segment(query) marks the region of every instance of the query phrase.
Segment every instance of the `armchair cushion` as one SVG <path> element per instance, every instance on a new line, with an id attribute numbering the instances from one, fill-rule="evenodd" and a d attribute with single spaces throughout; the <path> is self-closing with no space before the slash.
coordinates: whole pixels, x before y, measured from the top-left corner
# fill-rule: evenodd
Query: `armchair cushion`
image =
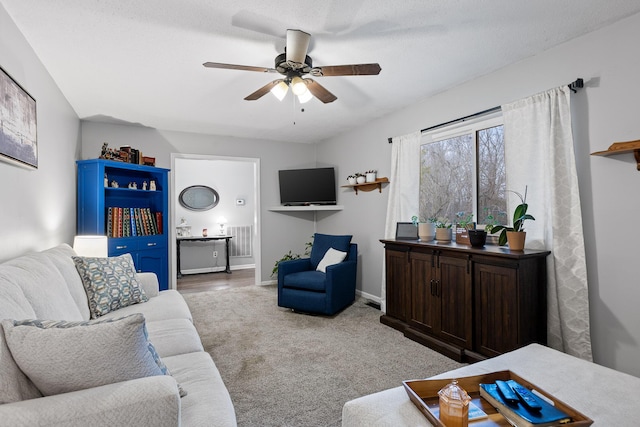
<path id="1" fill-rule="evenodd" d="M 45 396 L 80 390 L 143 377 L 166 374 L 166 368 L 150 345 L 146 332 L 144 316 L 139 313 L 124 318 L 97 321 L 75 322 L 35 320 L 27 321 L 18 321 L 4 320 L 2 324 L 9 349 L 19 367 Z"/>
<path id="2" fill-rule="evenodd" d="M 326 272 L 326 267 L 332 265 L 337 264 L 343 261 L 347 257 L 347 252 L 342 252 L 337 250 L 333 248 L 329 248 L 322 259 L 317 266 L 316 270 L 322 272 Z"/>
<path id="3" fill-rule="evenodd" d="M 313 269 L 316 269 L 328 250 L 332 248 L 342 252 L 348 253 L 352 236 L 350 235 L 330 235 L 315 233 L 310 258 L 311 264 Z"/>
<path id="4" fill-rule="evenodd" d="M 326 274 L 319 271 L 303 271 L 305 272 L 300 272 L 289 274 L 284 277 L 284 287 L 295 289 L 299 289 L 311 291 L 324 292 L 326 287 Z"/>

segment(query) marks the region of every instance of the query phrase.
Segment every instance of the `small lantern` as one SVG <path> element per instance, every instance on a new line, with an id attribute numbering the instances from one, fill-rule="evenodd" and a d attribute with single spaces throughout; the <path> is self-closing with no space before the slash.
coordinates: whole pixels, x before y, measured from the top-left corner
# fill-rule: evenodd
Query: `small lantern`
<path id="1" fill-rule="evenodd" d="M 440 421 L 447 427 L 468 427 L 468 415 L 469 403 L 471 399 L 467 392 L 458 385 L 458 382 L 455 378 L 452 382 L 443 388 L 438 392 L 439 396 Z"/>

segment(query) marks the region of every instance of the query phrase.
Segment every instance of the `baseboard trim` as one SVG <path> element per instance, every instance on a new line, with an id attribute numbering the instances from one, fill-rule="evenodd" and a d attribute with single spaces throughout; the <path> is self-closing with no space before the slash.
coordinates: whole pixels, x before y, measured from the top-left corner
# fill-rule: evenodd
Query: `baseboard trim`
<path id="1" fill-rule="evenodd" d="M 226 266 L 219 266 L 215 267 L 211 267 L 192 269 L 185 269 L 181 270 L 182 275 L 196 274 L 211 273 L 218 272 L 222 272 L 226 271 Z M 240 270 L 255 268 L 255 264 L 248 264 L 244 265 L 234 265 L 230 266 L 231 271 Z"/>

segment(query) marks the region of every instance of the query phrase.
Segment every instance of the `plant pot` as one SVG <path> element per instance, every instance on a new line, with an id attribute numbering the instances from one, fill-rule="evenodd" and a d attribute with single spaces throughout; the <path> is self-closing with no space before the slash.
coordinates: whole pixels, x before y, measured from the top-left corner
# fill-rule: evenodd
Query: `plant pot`
<path id="1" fill-rule="evenodd" d="M 468 234 L 471 246 L 477 248 L 484 247 L 487 237 L 487 232 L 483 230 L 468 230 Z"/>
<path id="2" fill-rule="evenodd" d="M 450 228 L 436 228 L 435 239 L 436 240 L 442 242 L 450 242 L 452 239 L 452 229 Z"/>
<path id="3" fill-rule="evenodd" d="M 378 175 L 374 172 L 375 173 L 366 173 L 366 174 L 365 178 L 367 183 L 371 183 L 376 181 L 376 175 Z"/>
<path id="4" fill-rule="evenodd" d="M 357 184 L 361 184 L 365 183 L 366 178 L 364 177 L 366 176 L 358 176 L 356 179 Z"/>
<path id="5" fill-rule="evenodd" d="M 356 183 L 356 178 L 354 177 L 352 178 L 348 178 L 347 181 L 348 179 L 348 184 L 351 185 L 355 185 Z"/>
<path id="6" fill-rule="evenodd" d="M 421 241 L 432 241 L 435 237 L 436 231 L 435 224 L 431 223 L 418 223 L 418 234 Z"/>
<path id="7" fill-rule="evenodd" d="M 507 231 L 507 240 L 510 250 L 517 251 L 523 251 L 524 249 L 526 236 L 526 232 L 521 232 Z"/>

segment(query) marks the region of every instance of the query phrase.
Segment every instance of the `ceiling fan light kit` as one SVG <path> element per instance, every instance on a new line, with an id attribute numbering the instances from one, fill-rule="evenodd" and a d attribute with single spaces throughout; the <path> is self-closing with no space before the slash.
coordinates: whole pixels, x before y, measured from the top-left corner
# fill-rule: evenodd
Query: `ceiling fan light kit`
<path id="1" fill-rule="evenodd" d="M 287 82 L 286 84 L 284 80 L 280 80 L 271 90 L 271 92 L 278 100 L 282 101 L 286 95 L 288 91 L 288 87 Z"/>
<path id="2" fill-rule="evenodd" d="M 309 78 L 305 79 L 301 76 L 309 74 L 315 77 L 369 75 L 376 75 L 380 73 L 381 68 L 378 63 L 341 65 L 335 66 L 313 67 L 312 60 L 307 54 L 311 35 L 303 31 L 288 29 L 285 52 L 275 57 L 275 68 L 270 68 L 211 62 L 206 62 L 202 65 L 208 68 L 228 69 L 261 72 L 278 72 L 286 78 L 272 81 L 243 99 L 251 101 L 259 99 L 270 91 L 276 98 L 282 101 L 286 95 L 290 85 L 293 92 L 301 103 L 307 102 L 314 97 L 324 103 L 329 103 L 334 101 L 338 98 L 317 82 Z"/>

